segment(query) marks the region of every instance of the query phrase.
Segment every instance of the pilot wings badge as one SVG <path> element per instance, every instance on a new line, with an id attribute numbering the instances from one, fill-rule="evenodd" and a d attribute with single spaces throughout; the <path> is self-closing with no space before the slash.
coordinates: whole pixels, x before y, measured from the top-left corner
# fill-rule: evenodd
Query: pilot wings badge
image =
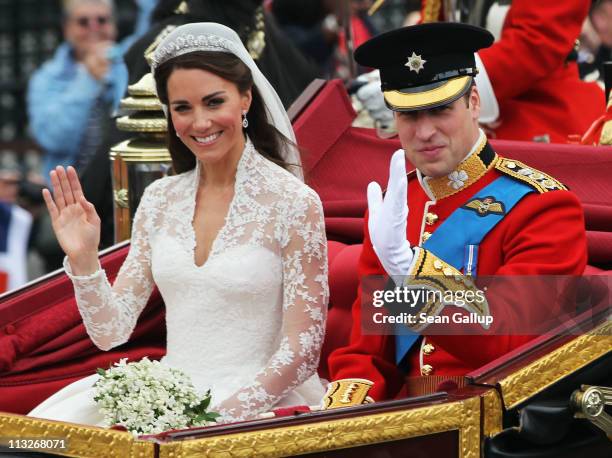
<path id="1" fill-rule="evenodd" d="M 482 217 L 486 216 L 490 214 L 499 215 L 503 215 L 506 213 L 504 205 L 502 202 L 498 201 L 492 196 L 488 196 L 481 199 L 477 197 L 470 200 L 463 206 L 461 208 L 475 212 L 478 216 Z"/>

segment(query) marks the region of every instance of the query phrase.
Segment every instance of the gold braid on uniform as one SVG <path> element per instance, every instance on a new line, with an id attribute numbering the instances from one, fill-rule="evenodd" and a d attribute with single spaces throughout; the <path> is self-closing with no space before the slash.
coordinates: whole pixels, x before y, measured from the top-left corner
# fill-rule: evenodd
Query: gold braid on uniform
<path id="1" fill-rule="evenodd" d="M 483 136 L 480 141 L 473 154 L 459 163 L 450 174 L 435 178 L 431 177 L 425 177 L 423 183 L 429 190 L 436 200 L 446 198 L 462 191 L 482 178 L 487 172 L 493 168 L 498 157 L 487 141 L 486 137 Z M 453 176 L 462 177 L 462 179 L 457 185 L 453 186 Z"/>
<path id="2" fill-rule="evenodd" d="M 524 182 L 531 186 L 540 193 L 543 193 L 555 190 L 567 190 L 567 188 L 559 181 L 545 173 L 530 167 L 525 164 L 515 160 L 504 158 L 499 158 L 495 164 L 495 168 L 504 174 Z"/>
<path id="3" fill-rule="evenodd" d="M 441 8 L 441 0 L 426 0 L 423 9 L 423 23 L 432 22 L 439 22 L 439 16 Z"/>
<path id="4" fill-rule="evenodd" d="M 471 277 L 465 275 L 451 265 L 442 260 L 426 249 L 419 247 L 415 247 L 415 259 L 412 264 L 411 270 L 405 278 L 402 286 L 412 290 L 422 290 L 427 300 L 423 301 L 414 307 L 417 314 L 424 314 L 431 317 L 438 316 L 446 305 L 454 305 L 482 317 L 490 315 L 488 303 L 483 292 L 479 292 Z M 418 323 L 414 324 L 405 324 L 413 331 L 420 332 L 426 327 L 427 323 Z M 465 295 L 470 290 L 475 300 L 465 300 Z M 457 298 L 461 295 L 462 303 L 458 303 Z M 484 299 L 479 301 L 479 296 Z"/>

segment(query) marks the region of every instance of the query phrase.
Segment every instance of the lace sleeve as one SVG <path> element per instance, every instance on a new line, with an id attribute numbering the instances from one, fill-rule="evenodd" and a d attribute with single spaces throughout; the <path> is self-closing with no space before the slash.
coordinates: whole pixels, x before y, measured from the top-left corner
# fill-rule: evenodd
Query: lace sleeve
<path id="1" fill-rule="evenodd" d="M 126 342 L 134 329 L 138 318 L 149 298 L 153 288 L 153 282 L 150 265 L 150 254 L 149 237 L 146 225 L 153 221 L 154 206 L 151 193 L 147 187 L 134 217 L 130 250 L 111 289 L 105 271 L 100 268 L 91 275 L 79 276 L 73 275 L 66 257 L 64 261 L 64 267 L 73 284 L 78 308 L 84 322 L 88 334 L 97 347 L 103 350 L 108 350 Z"/>
<path id="2" fill-rule="evenodd" d="M 306 198 L 294 203 L 287 219 L 280 224 L 285 224 L 284 231 L 287 235 L 282 243 L 283 289 L 283 314 L 281 334 L 278 348 L 269 360 L 265 368 L 259 372 L 251 383 L 243 387 L 219 405 L 218 409 L 223 423 L 251 419 L 257 414 L 268 410 L 292 390 L 301 384 L 316 372 L 325 330 L 328 296 L 327 271 L 327 248 L 321 203 L 317 195 L 310 192 Z"/>

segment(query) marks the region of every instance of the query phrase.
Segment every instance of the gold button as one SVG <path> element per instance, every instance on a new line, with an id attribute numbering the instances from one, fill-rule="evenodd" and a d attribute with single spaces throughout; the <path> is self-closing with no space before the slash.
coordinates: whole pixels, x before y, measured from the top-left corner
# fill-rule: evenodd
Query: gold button
<path id="1" fill-rule="evenodd" d="M 422 242 L 426 242 L 432 235 L 432 233 L 425 231 L 422 236 Z"/>
<path id="2" fill-rule="evenodd" d="M 425 355 L 430 355 L 435 349 L 435 347 L 431 344 L 428 343 L 424 345 L 422 350 Z"/>
<path id="3" fill-rule="evenodd" d="M 426 376 L 431 375 L 433 371 L 433 367 L 431 365 L 427 364 L 426 364 L 422 366 L 421 371 L 421 375 Z"/>
<path id="4" fill-rule="evenodd" d="M 436 259 L 435 259 L 433 263 L 434 269 L 438 270 L 439 271 L 443 269 L 444 267 L 443 263 L 440 260 Z"/>
<path id="5" fill-rule="evenodd" d="M 452 268 L 448 267 L 444 267 L 443 272 L 444 275 L 448 277 L 453 276 L 454 274 L 454 272 Z"/>
<path id="6" fill-rule="evenodd" d="M 426 215 L 425 220 L 427 225 L 432 225 L 436 223 L 439 217 L 436 214 L 428 212 Z"/>

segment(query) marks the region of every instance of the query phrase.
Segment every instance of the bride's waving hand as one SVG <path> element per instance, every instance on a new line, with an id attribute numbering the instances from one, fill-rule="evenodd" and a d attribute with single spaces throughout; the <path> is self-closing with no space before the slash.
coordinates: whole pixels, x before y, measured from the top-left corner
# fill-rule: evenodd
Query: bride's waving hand
<path id="1" fill-rule="evenodd" d="M 67 170 L 60 166 L 50 173 L 53 194 L 47 189 L 43 189 L 43 196 L 50 215 L 54 232 L 62 249 L 68 258 L 75 274 L 79 275 L 93 273 L 97 268 L 97 252 L 100 239 L 100 219 L 95 210 L 94 206 L 85 199 L 75 168 L 69 166 Z"/>
<path id="2" fill-rule="evenodd" d="M 103 350 L 108 350 L 127 341 L 142 310 L 145 306 L 153 288 L 153 281 L 150 268 L 150 252 L 145 224 L 147 215 L 156 204 L 150 202 L 149 193 L 145 191 L 133 221 L 133 229 L 129 254 L 122 266 L 112 287 L 100 265 L 98 258 L 98 249 L 100 238 L 100 219 L 93 205 L 85 199 L 75 168 L 58 166 L 50 175 L 53 194 L 47 189 L 42 191 L 51 219 L 53 229 L 59 243 L 67 258 L 64 262 L 66 272 L 74 283 L 78 307 L 88 333 L 95 344 Z"/>

